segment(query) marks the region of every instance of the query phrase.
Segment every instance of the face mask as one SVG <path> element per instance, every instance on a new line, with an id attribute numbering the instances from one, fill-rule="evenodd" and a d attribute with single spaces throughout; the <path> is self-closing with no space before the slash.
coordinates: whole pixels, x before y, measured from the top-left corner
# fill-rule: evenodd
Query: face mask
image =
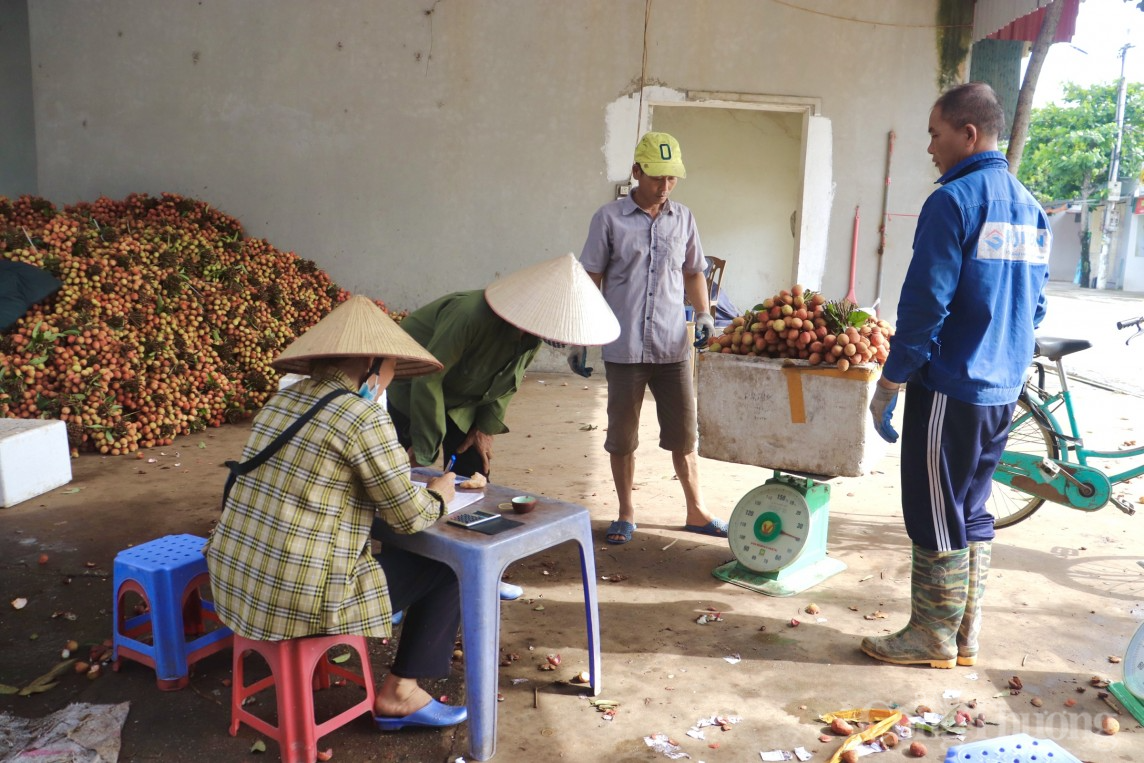
<path id="1" fill-rule="evenodd" d="M 363 382 L 359 390 L 358 395 L 362 398 L 370 402 L 376 402 L 378 395 L 378 386 L 370 387 L 367 380 L 367 382 Z"/>
<path id="2" fill-rule="evenodd" d="M 367 374 L 366 379 L 362 382 L 358 393 L 360 397 L 370 402 L 376 402 L 379 394 L 380 388 L 377 378 L 381 365 L 381 359 L 376 359 L 371 366 Z M 372 378 L 375 382 L 373 387 L 368 384 Z"/>

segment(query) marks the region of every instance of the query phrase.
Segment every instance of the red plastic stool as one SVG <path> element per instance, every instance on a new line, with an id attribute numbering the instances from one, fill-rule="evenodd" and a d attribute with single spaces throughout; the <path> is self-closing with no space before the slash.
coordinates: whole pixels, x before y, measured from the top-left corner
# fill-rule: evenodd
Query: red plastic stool
<path id="1" fill-rule="evenodd" d="M 121 658 L 127 658 L 155 669 L 158 688 L 167 691 L 181 689 L 189 683 L 189 669 L 198 660 L 230 647 L 231 631 L 219 622 L 212 602 L 203 599 L 201 591 L 209 585 L 209 576 L 202 549 L 207 539 L 187 534 L 166 536 L 120 552 L 114 560 L 113 669 L 119 670 Z M 123 606 L 128 593 L 142 598 L 141 612 L 136 615 Z"/>
<path id="2" fill-rule="evenodd" d="M 318 739 L 365 713 L 373 714 L 375 693 L 366 640 L 364 636 L 344 635 L 315 636 L 279 641 L 257 641 L 244 638 L 236 634 L 234 638 L 231 735 L 236 736 L 241 722 L 278 742 L 283 763 L 312 763 L 316 760 Z M 313 690 L 330 687 L 330 675 L 338 676 L 365 688 L 365 699 L 321 723 L 316 723 L 313 696 Z M 272 686 L 276 687 L 278 725 L 274 726 L 244 709 L 244 701 Z M 271 671 L 269 676 L 247 685 L 243 673 L 244 657 L 249 652 L 256 652 L 265 659 Z M 358 674 L 331 662 L 327 656 L 328 650 L 339 645 L 349 646 L 357 652 L 363 672 Z"/>

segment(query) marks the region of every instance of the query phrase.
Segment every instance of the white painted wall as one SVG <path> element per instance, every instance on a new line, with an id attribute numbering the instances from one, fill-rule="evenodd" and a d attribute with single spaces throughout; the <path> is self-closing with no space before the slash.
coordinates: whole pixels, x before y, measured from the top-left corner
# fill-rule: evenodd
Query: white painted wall
<path id="1" fill-rule="evenodd" d="M 59 203 L 140 192 L 178 192 L 202 198 L 243 220 L 249 233 L 318 261 L 342 286 L 383 298 L 394 307 L 415 307 L 449 290 L 480 287 L 499 274 L 581 246 L 592 211 L 614 196 L 613 165 L 627 163 L 620 145 L 636 142 L 645 0 L 338 0 L 201 0 L 53 0 L 29 5 L 39 193 Z M 824 233 L 828 255 L 822 288 L 839 297 L 847 290 L 853 209 L 862 208 L 858 297 L 863 304 L 873 301 L 888 131 L 897 130 L 890 207 L 892 213 L 884 290 L 890 316 L 910 252 L 912 222 L 935 177 L 925 150 L 927 113 L 936 94 L 935 0 L 802 0 L 795 6 L 755 0 L 654 0 L 649 24 L 646 81 L 671 93 L 707 91 L 817 99 L 833 130 L 834 204 Z M 789 209 L 783 209 L 782 229 L 789 237 Z"/>
<path id="2" fill-rule="evenodd" d="M 1126 212 L 1126 218 L 1122 229 L 1124 238 L 1124 263 L 1122 283 L 1122 288 L 1126 291 L 1144 293 L 1144 214 L 1132 214 L 1131 202 Z"/>

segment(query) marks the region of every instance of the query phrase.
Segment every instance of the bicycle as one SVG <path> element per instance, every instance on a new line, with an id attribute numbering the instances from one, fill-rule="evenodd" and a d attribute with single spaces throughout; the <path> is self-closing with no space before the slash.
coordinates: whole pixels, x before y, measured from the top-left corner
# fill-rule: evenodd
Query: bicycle
<path id="1" fill-rule="evenodd" d="M 1088 340 L 1040 337 L 1037 342 L 1030 374 L 1018 399 L 1010 429 L 1008 443 L 995 472 L 992 494 L 987 504 L 998 528 L 1009 527 L 1029 517 L 1047 501 L 1085 511 L 1096 511 L 1111 502 L 1125 514 L 1133 515 L 1136 509 L 1126 500 L 1111 493 L 1114 486 L 1144 474 L 1144 445 L 1107 451 L 1087 448 L 1081 436 L 1063 358 L 1093 346 Z M 1090 464 L 1091 460 L 1131 459 L 1141 457 L 1140 463 L 1123 471 L 1112 473 Z M 1116 323 L 1118 330 L 1135 327 L 1137 332 L 1129 336 L 1125 344 L 1144 333 L 1143 316 Z M 1061 390 L 1051 393 L 1046 387 L 1046 361 L 1054 365 Z M 1067 429 L 1055 413 L 1063 407 Z"/>

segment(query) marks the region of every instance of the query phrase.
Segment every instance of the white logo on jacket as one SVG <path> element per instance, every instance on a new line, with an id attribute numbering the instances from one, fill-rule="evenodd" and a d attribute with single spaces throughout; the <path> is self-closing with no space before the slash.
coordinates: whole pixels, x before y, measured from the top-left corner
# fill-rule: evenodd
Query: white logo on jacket
<path id="1" fill-rule="evenodd" d="M 976 253 L 978 259 L 1028 262 L 1032 264 L 1048 264 L 1051 245 L 1051 235 L 1049 230 L 1031 225 L 1017 225 L 1001 222 L 987 222 L 983 227 L 980 235 Z"/>

